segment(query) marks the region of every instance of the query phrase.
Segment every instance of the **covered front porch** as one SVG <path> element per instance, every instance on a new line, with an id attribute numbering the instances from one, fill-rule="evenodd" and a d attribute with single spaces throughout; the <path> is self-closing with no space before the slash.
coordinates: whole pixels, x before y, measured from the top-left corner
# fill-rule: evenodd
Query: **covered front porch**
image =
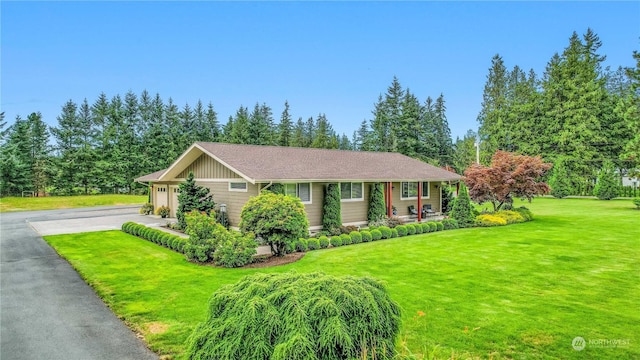
<path id="1" fill-rule="evenodd" d="M 385 182 L 384 186 L 385 200 L 387 216 L 397 216 L 402 218 L 406 221 L 433 221 L 443 219 L 442 208 L 442 182 L 438 181 L 404 181 L 402 182 Z"/>

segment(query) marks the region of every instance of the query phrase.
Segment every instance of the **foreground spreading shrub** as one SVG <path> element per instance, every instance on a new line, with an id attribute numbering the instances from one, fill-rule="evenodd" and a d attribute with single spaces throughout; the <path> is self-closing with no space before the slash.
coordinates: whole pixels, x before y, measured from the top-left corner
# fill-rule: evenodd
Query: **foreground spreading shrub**
<path id="1" fill-rule="evenodd" d="M 308 236 L 308 231 L 309 225 L 304 206 L 299 198 L 290 196 L 266 192 L 251 198 L 243 207 L 241 214 L 241 219 L 240 227 L 244 233 L 253 233 L 257 237 L 262 238 L 270 246 L 272 254 L 279 256 L 285 255 L 288 249 L 293 248 L 295 242 L 300 238 Z"/>
<path id="2" fill-rule="evenodd" d="M 395 340 L 400 326 L 400 308 L 388 295 L 384 286 L 372 278 L 338 277 L 317 273 L 299 274 L 291 272 L 282 274 L 266 274 L 260 273 L 244 277 L 237 284 L 225 286 L 216 291 L 210 299 L 207 319 L 196 328 L 188 339 L 186 345 L 186 358 L 191 359 L 270 359 L 275 360 L 296 359 L 367 359 L 374 351 L 377 359 L 388 359 L 393 356 Z"/>
<path id="3" fill-rule="evenodd" d="M 507 224 L 506 220 L 500 217 L 494 215 L 488 214 L 481 214 L 476 217 L 475 222 L 476 226 L 486 227 L 497 226 L 502 226 Z"/>

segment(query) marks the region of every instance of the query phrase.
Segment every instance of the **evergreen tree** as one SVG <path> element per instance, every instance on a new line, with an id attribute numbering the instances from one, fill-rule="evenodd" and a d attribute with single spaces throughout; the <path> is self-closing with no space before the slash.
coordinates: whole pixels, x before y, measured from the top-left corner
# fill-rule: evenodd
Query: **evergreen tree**
<path id="1" fill-rule="evenodd" d="M 56 141 L 55 149 L 57 157 L 57 172 L 54 180 L 57 191 L 66 194 L 73 194 L 76 183 L 77 164 L 76 162 L 79 145 L 78 136 L 80 126 L 77 111 L 77 105 L 70 99 L 62 108 L 62 114 L 57 118 L 58 126 L 51 129 Z"/>
<path id="2" fill-rule="evenodd" d="M 87 99 L 85 99 L 78 110 L 78 114 L 77 118 L 78 122 L 75 134 L 77 141 L 74 158 L 75 172 L 75 180 L 78 185 L 83 188 L 84 195 L 89 193 L 89 188 L 95 185 L 96 172 L 94 169 L 97 156 L 96 151 L 96 146 L 97 136 L 92 114 Z"/>
<path id="3" fill-rule="evenodd" d="M 339 235 L 342 224 L 341 211 L 341 193 L 339 184 L 335 183 L 328 183 L 325 189 L 323 208 L 323 215 L 322 220 L 323 230 L 335 235 Z"/>
<path id="4" fill-rule="evenodd" d="M 326 118 L 325 114 L 319 114 L 319 115 L 316 121 L 315 132 L 314 130 L 315 136 L 311 145 L 311 147 L 316 148 L 334 149 L 338 148 L 338 141 L 337 143 L 335 132 Z"/>
<path id="5" fill-rule="evenodd" d="M 235 144 L 251 144 L 255 143 L 251 138 L 251 134 L 250 127 L 248 109 L 245 107 L 241 106 L 237 111 L 234 117 L 231 130 L 230 137 L 228 141 Z"/>
<path id="6" fill-rule="evenodd" d="M 278 126 L 278 138 L 277 145 L 282 146 L 291 146 L 292 140 L 292 123 L 291 116 L 289 113 L 289 105 L 287 101 L 285 101 L 285 107 L 282 113 L 279 125 Z"/>
<path id="7" fill-rule="evenodd" d="M 451 133 L 446 116 L 446 108 L 444 98 L 445 97 L 441 94 L 436 100 L 434 108 L 436 130 L 435 132 L 437 148 L 439 149 L 437 159 L 440 165 L 453 165 L 453 146 L 451 137 Z"/>
<path id="8" fill-rule="evenodd" d="M 484 88 L 482 106 L 480 113 L 477 118 L 479 125 L 479 135 L 482 142 L 484 144 L 483 159 L 488 159 L 504 143 L 508 142 L 504 124 L 506 119 L 507 107 L 507 84 L 508 72 L 500 55 L 496 54 L 491 61 L 491 65 Z"/>
<path id="9" fill-rule="evenodd" d="M 30 132 L 28 122 L 17 116 L 14 124 L 7 129 L 7 140 L 2 145 L 0 149 L 0 195 L 20 195 L 24 191 L 29 191 L 32 189 L 31 176 L 31 171 L 28 157 L 29 155 L 29 134 Z"/>
<path id="10" fill-rule="evenodd" d="M 214 109 L 212 103 L 209 103 L 206 111 L 204 128 L 202 136 L 203 140 L 201 141 L 209 141 L 216 142 L 221 140 L 221 134 L 220 125 L 217 118 L 217 114 Z"/>
<path id="11" fill-rule="evenodd" d="M 387 213 L 386 210 L 384 192 L 384 185 L 380 183 L 373 183 L 371 187 L 367 217 L 368 217 L 368 222 L 373 222 L 385 217 Z"/>
<path id="12" fill-rule="evenodd" d="M 363 151 L 373 151 L 373 147 L 371 143 L 371 133 L 367 121 L 363 120 L 359 128 L 354 134 L 352 144 L 354 150 Z"/>
<path id="13" fill-rule="evenodd" d="M 468 191 L 464 183 L 460 183 L 460 189 L 457 197 L 453 205 L 451 212 L 451 218 L 455 219 L 458 223 L 461 228 L 470 227 L 474 226 L 475 217 L 473 211 L 473 207 L 469 196 Z"/>
<path id="14" fill-rule="evenodd" d="M 551 195 L 557 198 L 564 198 L 572 193 L 570 177 L 566 165 L 566 159 L 563 157 L 559 157 L 555 162 L 549 182 L 549 186 L 551 187 Z"/>
<path id="15" fill-rule="evenodd" d="M 463 139 L 456 138 L 454 157 L 454 167 L 459 174 L 461 174 L 470 166 L 476 161 L 476 149 L 477 135 L 473 130 L 468 130 Z"/>
<path id="16" fill-rule="evenodd" d="M 616 108 L 616 112 L 620 114 L 625 121 L 629 130 L 631 137 L 624 146 L 624 151 L 620 156 L 622 159 L 627 160 L 630 166 L 640 166 L 640 52 L 634 50 L 633 57 L 636 61 L 636 68 L 629 68 L 625 69 L 630 83 L 630 90 L 626 96 L 620 100 Z"/>
<path id="17" fill-rule="evenodd" d="M 304 147 L 305 141 L 305 124 L 302 119 L 303 118 L 299 118 L 295 124 L 294 128 L 293 129 L 293 136 L 290 143 L 290 146 L 297 147 Z"/>
<path id="18" fill-rule="evenodd" d="M 215 207 L 212 193 L 211 195 L 207 187 L 196 185 L 193 172 L 190 171 L 185 182 L 179 185 L 178 208 L 176 212 L 176 216 L 178 221 L 178 226 L 182 229 L 186 229 L 185 215 L 191 211 L 196 210 L 200 212 L 205 212 L 208 216 Z"/>
<path id="19" fill-rule="evenodd" d="M 253 112 L 250 114 L 248 122 L 248 142 L 241 142 L 245 144 L 266 145 L 270 145 L 274 144 L 274 125 L 271 108 L 264 104 L 260 105 L 256 102 Z"/>
<path id="20" fill-rule="evenodd" d="M 594 191 L 594 195 L 598 197 L 598 199 L 603 200 L 610 200 L 618 196 L 620 185 L 620 178 L 616 174 L 613 162 L 606 160 L 603 165 L 603 166 L 598 174 L 597 182 Z"/>

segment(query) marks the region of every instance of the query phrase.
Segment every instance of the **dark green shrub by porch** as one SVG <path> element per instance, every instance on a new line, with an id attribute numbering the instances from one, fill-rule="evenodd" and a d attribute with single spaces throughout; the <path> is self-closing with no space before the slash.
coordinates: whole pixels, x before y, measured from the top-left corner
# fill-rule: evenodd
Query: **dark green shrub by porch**
<path id="1" fill-rule="evenodd" d="M 341 212 L 341 199 L 340 186 L 336 183 L 330 183 L 326 185 L 325 190 L 323 207 L 322 220 L 323 230 L 333 234 L 340 234 L 339 230 L 342 225 Z"/>
<path id="2" fill-rule="evenodd" d="M 274 360 L 297 359 L 361 359 L 376 354 L 376 359 L 389 359 L 393 357 L 396 338 L 399 332 L 401 317 L 400 308 L 389 296 L 384 286 L 373 278 L 338 277 L 317 273 L 300 274 L 292 272 L 281 274 L 268 274 L 260 273 L 244 277 L 234 285 L 226 285 L 216 291 L 209 301 L 207 318 L 192 333 L 186 343 L 186 359 L 269 359 Z"/>

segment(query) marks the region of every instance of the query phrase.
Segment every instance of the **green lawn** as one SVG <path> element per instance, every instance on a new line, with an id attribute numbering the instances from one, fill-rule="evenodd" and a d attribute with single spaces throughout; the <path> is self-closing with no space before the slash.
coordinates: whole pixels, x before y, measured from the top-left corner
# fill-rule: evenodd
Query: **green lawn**
<path id="1" fill-rule="evenodd" d="M 83 195 L 79 196 L 61 196 L 39 197 L 8 197 L 0 198 L 0 212 L 30 211 L 88 207 L 99 206 L 144 204 L 148 199 L 147 195 Z"/>
<path id="2" fill-rule="evenodd" d="M 636 359 L 640 357 L 640 213 L 629 200 L 600 201 L 591 199 L 545 199 L 528 204 L 537 216 L 533 222 L 502 227 L 454 230 L 311 252 L 297 263 L 268 269 L 222 269 L 190 264 L 179 254 L 117 231 L 46 237 L 47 241 L 72 264 L 124 321 L 144 335 L 151 348 L 160 354 L 180 356 L 185 339 L 197 323 L 204 320 L 208 296 L 222 285 L 234 282 L 242 276 L 259 271 L 277 272 L 295 270 L 301 272 L 319 271 L 339 275 L 368 275 L 385 281 L 391 294 L 403 309 L 403 324 L 398 344 L 399 351 L 412 351 L 418 358 L 571 359 Z M 578 336 L 588 340 L 628 340 L 628 344 L 618 349 L 592 345 L 579 352 L 571 348 L 572 339 Z"/>

